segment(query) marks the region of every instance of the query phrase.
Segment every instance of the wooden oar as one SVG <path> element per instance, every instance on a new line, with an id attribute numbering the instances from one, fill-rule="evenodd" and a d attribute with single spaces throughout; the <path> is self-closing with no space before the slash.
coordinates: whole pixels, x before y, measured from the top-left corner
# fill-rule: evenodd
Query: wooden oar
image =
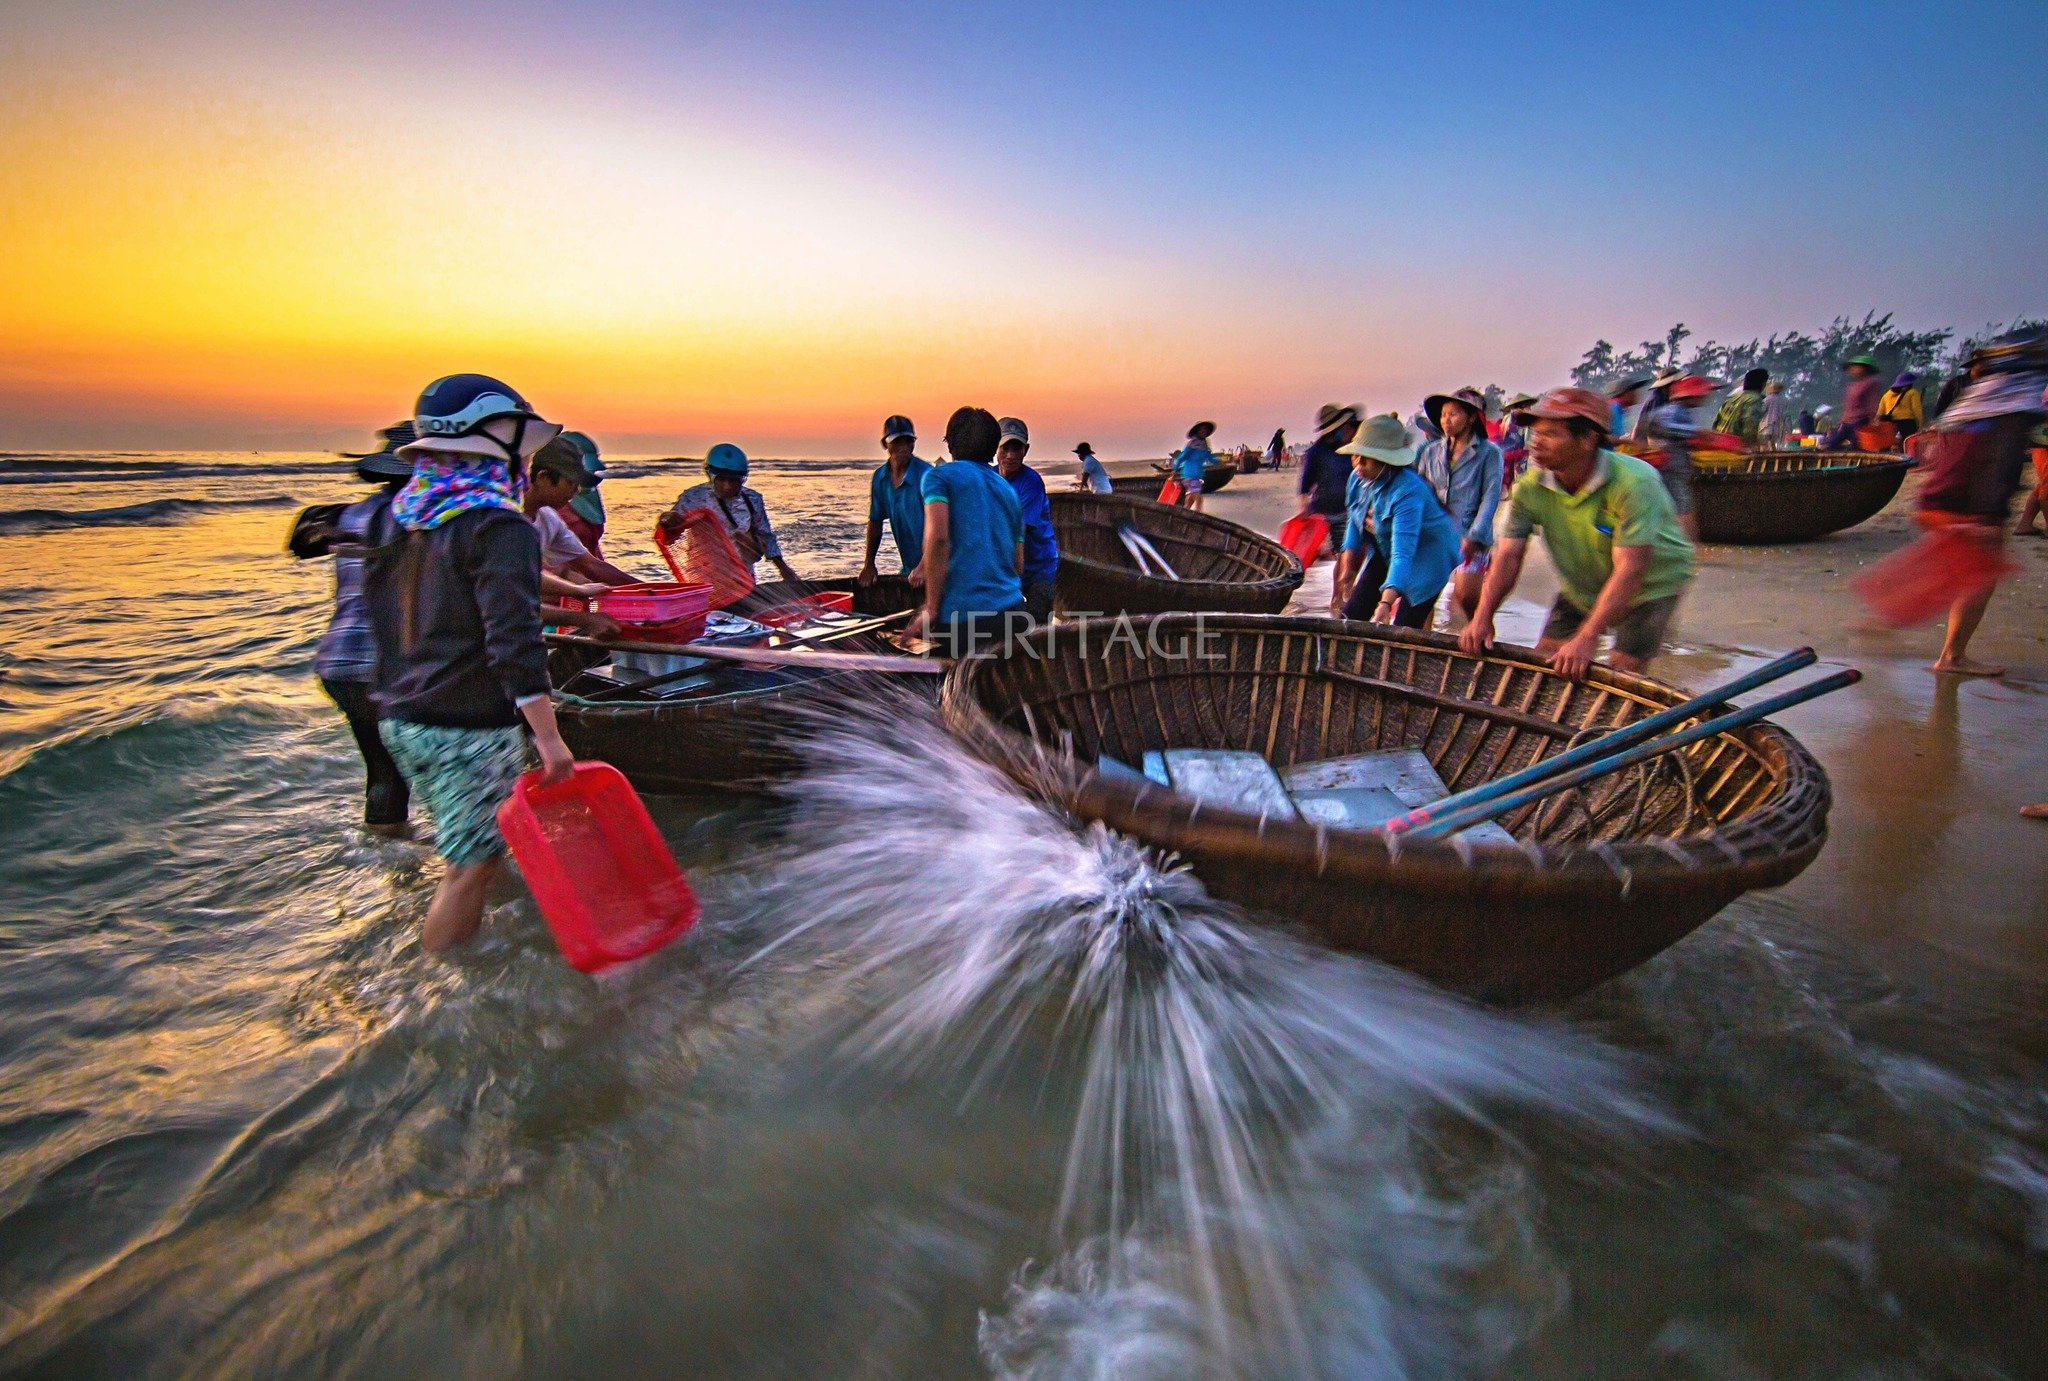
<path id="1" fill-rule="evenodd" d="M 1551 795 L 1757 721 L 1778 712 L 1859 682 L 1862 673 L 1848 668 L 1740 710 L 1698 724 L 1674 734 L 1616 752 L 1517 791 L 1457 811 L 1437 813 L 1428 823 L 1412 828 L 1397 828 L 1401 822 L 1391 820 L 1379 828 L 1385 833 L 1411 839 L 1431 839 L 1453 834 Z"/>
<path id="2" fill-rule="evenodd" d="M 1153 575 L 1152 566 L 1156 565 L 1159 574 L 1165 578 L 1178 581 L 1180 577 L 1158 552 L 1154 546 L 1132 524 L 1124 523 L 1117 526 L 1117 533 L 1127 552 L 1131 555 L 1141 574 Z"/>
<path id="3" fill-rule="evenodd" d="M 1731 681 L 1635 723 L 1621 727 L 1566 752 L 1538 762 L 1515 773 L 1453 795 L 1387 822 L 1382 828 L 1396 833 L 1418 827 L 1453 812 L 1461 811 L 1618 752 L 1675 727 L 1718 704 L 1813 664 L 1818 656 L 1811 647 L 1801 647 Z M 1342 675 L 1325 670 L 1324 675 Z"/>
<path id="4" fill-rule="evenodd" d="M 657 644 L 620 641 L 616 642 L 566 634 L 548 634 L 547 641 L 557 645 L 586 647 L 612 652 L 619 651 L 689 656 L 760 666 L 837 671 L 861 671 L 942 676 L 950 667 L 949 661 L 877 654 L 839 653 L 814 650 L 737 647 L 705 643 Z"/>

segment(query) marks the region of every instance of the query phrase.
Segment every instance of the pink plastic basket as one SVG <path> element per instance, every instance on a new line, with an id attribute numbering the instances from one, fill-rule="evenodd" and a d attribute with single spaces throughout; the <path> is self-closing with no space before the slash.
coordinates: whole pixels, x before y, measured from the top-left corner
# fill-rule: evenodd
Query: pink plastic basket
<path id="1" fill-rule="evenodd" d="M 596 610 L 622 623 L 665 624 L 687 619 L 702 619 L 710 608 L 711 587 L 707 584 L 690 583 L 650 582 L 611 587 L 595 597 Z"/>
<path id="2" fill-rule="evenodd" d="M 552 786 L 542 785 L 538 771 L 524 774 L 497 813 L 499 827 L 567 963 L 582 972 L 595 972 L 648 954 L 684 934 L 699 918 L 699 902 L 635 791 L 620 772 L 603 762 L 578 762 L 570 779 Z"/>

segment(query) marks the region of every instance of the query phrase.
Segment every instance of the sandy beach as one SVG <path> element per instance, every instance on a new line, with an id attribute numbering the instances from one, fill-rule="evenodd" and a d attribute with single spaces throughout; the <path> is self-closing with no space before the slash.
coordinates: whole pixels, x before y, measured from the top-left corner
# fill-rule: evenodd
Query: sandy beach
<path id="1" fill-rule="evenodd" d="M 2048 794 L 2048 538 L 2014 538 L 2007 551 L 2021 569 L 2000 588 L 1977 638 L 1976 655 L 2008 669 L 1999 680 L 1936 677 L 1927 668 L 1940 644 L 1940 623 L 1900 632 L 1867 631 L 1847 583 L 1858 571 L 1914 540 L 1915 474 L 1881 515 L 1855 528 L 1806 544 L 1757 547 L 1702 545 L 1697 578 L 1676 621 L 1673 648 L 1651 665 L 1650 674 L 1684 687 L 1702 688 L 1790 648 L 1810 644 L 1822 657 L 1814 674 L 1845 665 L 1862 669 L 1866 678 L 1852 689 L 1797 708 L 1781 721 L 1814 750 L 1831 773 L 1835 795 L 1830 846 L 1811 869 L 1779 896 L 1806 920 L 1843 944 L 1864 947 L 1897 977 L 1966 990 L 1995 1005 L 2032 1001 L 2048 976 L 2048 896 L 2040 887 L 2048 827 L 2017 817 L 2018 806 Z M 1208 500 L 1208 511 L 1271 535 L 1293 511 L 1297 470 L 1239 476 Z M 1504 640 L 1532 643 L 1557 585 L 1537 540 L 1518 590 L 1498 622 Z M 1332 562 L 1312 569 L 1291 609 L 1317 616 L 1326 610 Z"/>

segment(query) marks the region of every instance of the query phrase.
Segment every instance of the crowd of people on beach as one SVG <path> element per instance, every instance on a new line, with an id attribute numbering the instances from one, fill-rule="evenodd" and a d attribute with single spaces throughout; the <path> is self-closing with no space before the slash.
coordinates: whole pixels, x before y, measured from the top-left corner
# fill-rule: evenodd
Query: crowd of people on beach
<path id="1" fill-rule="evenodd" d="M 584 601 L 641 579 L 605 558 L 604 461 L 594 440 L 542 418 L 513 388 L 491 377 L 466 373 L 430 383 L 410 419 L 385 429 L 382 448 L 353 458 L 371 496 L 302 513 L 291 544 L 297 554 L 335 557 L 335 612 L 315 654 L 315 674 L 350 726 L 366 767 L 365 825 L 377 833 L 404 834 L 415 795 L 433 818 L 446 869 L 425 918 L 424 948 L 441 951 L 474 933 L 504 848 L 494 817 L 534 752 L 549 782 L 573 768 L 550 702 L 545 626 L 617 641 L 621 627 Z M 1639 672 L 1657 655 L 1695 570 L 1691 451 L 1703 437 L 1759 449 L 1782 444 L 1783 394 L 1762 370 L 1751 370 L 1703 428 L 1696 414 L 1721 386 L 1689 375 L 1625 381 L 1605 394 L 1576 386 L 1508 398 L 1496 417 L 1475 388 L 1429 396 L 1408 420 L 1341 403 L 1322 406 L 1298 465 L 1297 513 L 1320 522 L 1335 558 L 1331 616 L 1427 630 L 1447 590 L 1468 653 L 1493 645 L 1496 616 L 1521 579 L 1530 539 L 1540 533 L 1560 584 L 1535 650 L 1563 675 L 1582 678 L 1610 637 L 1612 666 Z M 919 603 L 915 630 L 938 655 L 965 656 L 1051 616 L 1060 551 L 1044 477 L 1028 463 L 1031 435 L 1023 420 L 963 406 L 947 422 L 945 464 L 920 459 L 912 421 L 896 414 L 882 424 L 883 462 L 871 473 L 860 586 L 875 584 L 884 528 Z M 1823 444 L 1863 444 L 1875 423 L 1921 439 L 1920 523 L 1994 547 L 2003 540 L 2030 451 L 2036 478 L 2017 530 L 2030 533 L 2048 503 L 2048 340 L 2017 334 L 1979 350 L 1927 419 L 1910 374 L 1879 388 L 1875 360 L 1851 358 L 1842 419 Z M 720 442 L 657 526 L 669 538 L 707 515 L 746 567 L 766 560 L 785 581 L 797 581 L 741 447 Z M 1967 653 L 1992 592 L 1989 584 L 1956 598 L 1936 672 L 1998 676 Z M 1180 502 L 1201 509 L 1215 423 L 1194 424 L 1167 467 Z M 1076 444 L 1077 490 L 1111 492 L 1111 480 L 1090 442 Z M 1277 469 L 1292 458 L 1283 430 L 1275 430 L 1264 457 Z"/>

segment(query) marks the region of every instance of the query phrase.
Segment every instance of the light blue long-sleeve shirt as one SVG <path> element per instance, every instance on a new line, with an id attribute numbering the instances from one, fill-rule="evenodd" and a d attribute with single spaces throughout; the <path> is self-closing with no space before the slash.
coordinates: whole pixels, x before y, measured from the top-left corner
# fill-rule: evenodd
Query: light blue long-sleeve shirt
<path id="1" fill-rule="evenodd" d="M 1422 478 L 1410 468 L 1390 468 L 1368 485 L 1354 473 L 1347 494 L 1348 519 L 1343 548 L 1346 552 L 1361 553 L 1367 540 L 1367 524 L 1389 566 L 1380 588 L 1396 590 L 1411 607 L 1429 603 L 1438 597 L 1460 559 L 1459 539 L 1451 521 Z"/>
<path id="2" fill-rule="evenodd" d="M 1447 458 L 1448 440 L 1431 441 L 1419 454 L 1414 467 L 1450 515 L 1453 524 L 1462 539 L 1489 548 L 1494 540 L 1495 515 L 1501 498 L 1504 467 L 1501 449 L 1494 442 L 1482 438 L 1469 441 L 1453 466 Z"/>

